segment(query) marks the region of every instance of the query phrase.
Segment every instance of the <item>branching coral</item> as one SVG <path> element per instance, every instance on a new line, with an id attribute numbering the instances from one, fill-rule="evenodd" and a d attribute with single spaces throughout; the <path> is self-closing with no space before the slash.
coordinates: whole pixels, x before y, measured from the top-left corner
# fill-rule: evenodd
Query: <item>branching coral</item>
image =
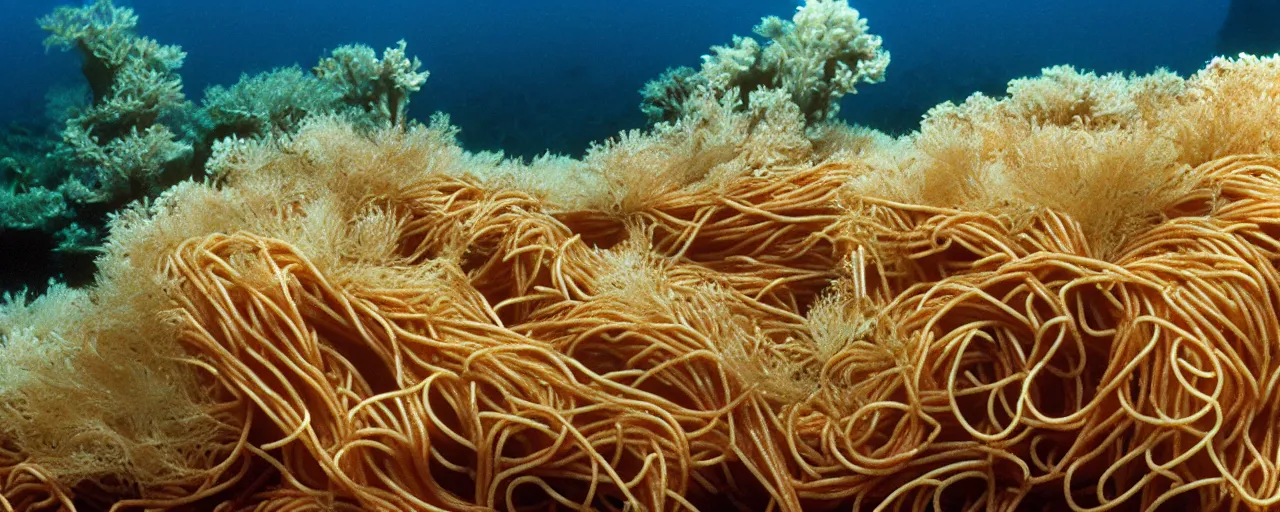
<path id="1" fill-rule="evenodd" d="M 41 28 L 51 34 L 45 39 L 45 46 L 79 50 L 83 58 L 83 70 L 93 92 L 95 104 L 104 103 L 118 82 L 130 82 L 129 78 L 119 76 L 124 73 L 139 75 L 148 71 L 164 75 L 171 74 L 182 65 L 185 55 L 177 46 L 159 44 L 151 39 L 137 36 L 134 31 L 139 20 L 131 9 L 115 7 L 110 0 L 100 0 L 80 7 L 60 6 L 51 14 L 38 20 Z"/>
<path id="2" fill-rule="evenodd" d="M 704 56 L 701 70 L 696 73 L 686 67 L 670 70 L 655 82 L 648 83 L 642 91 L 644 98 L 641 109 L 654 121 L 671 121 L 685 115 L 697 105 L 688 105 L 689 98 L 703 90 L 718 99 L 727 95 L 736 97 L 745 108 L 750 106 L 751 94 L 760 89 L 778 89 L 786 92 L 811 124 L 835 118 L 842 96 L 856 92 L 857 84 L 881 82 L 890 58 L 888 52 L 881 49 L 881 38 L 867 33 L 867 24 L 845 0 L 807 0 L 790 21 L 768 16 L 754 29 L 756 34 L 769 40 L 763 46 L 754 39 L 734 36 L 733 45 L 712 47 L 712 55 Z"/>
<path id="3" fill-rule="evenodd" d="M 113 143 L 122 148 L 136 142 L 149 146 L 157 145 L 152 129 L 162 117 L 184 108 L 185 99 L 176 70 L 181 67 L 185 54 L 177 46 L 161 46 L 157 41 L 134 34 L 137 18 L 130 9 L 115 7 L 110 0 L 99 0 L 93 4 L 78 8 L 62 7 L 40 20 L 41 27 L 52 34 L 46 40 L 45 45 L 79 49 L 84 62 L 83 70 L 93 93 L 93 104 L 67 121 L 68 139 L 88 139 L 105 148 Z M 85 157 L 85 164 L 102 168 L 100 179 L 108 189 L 115 180 L 112 176 L 130 176 L 137 174 L 110 169 L 109 150 L 105 149 L 100 155 L 78 150 L 77 155 Z M 173 160 L 168 156 L 184 153 L 183 144 L 171 140 L 169 151 L 152 152 L 161 159 L 145 163 L 151 173 L 157 173 Z"/>
<path id="4" fill-rule="evenodd" d="M 44 166 L 42 174 L 10 175 L 9 206 L 62 204 L 59 208 L 46 207 L 26 212 L 5 227 L 56 231 L 62 249 L 70 251 L 90 250 L 97 242 L 93 231 L 102 219 L 82 214 L 86 209 L 115 208 L 132 200 L 156 194 L 170 183 L 173 174 L 184 174 L 192 146 L 179 139 L 176 118 L 187 106 L 176 71 L 186 56 L 177 46 L 166 46 L 133 33 L 138 21 L 131 9 L 115 7 L 110 0 L 101 0 L 81 7 L 60 7 L 38 22 L 49 33 L 45 46 L 79 50 L 83 61 L 82 69 L 93 96 L 89 106 L 65 110 L 60 144 L 51 152 L 52 165 Z M 61 201 L 51 201 L 50 193 L 62 194 Z"/>
<path id="5" fill-rule="evenodd" d="M 389 125 L 404 125 L 409 94 L 418 90 L 428 75 L 404 53 L 404 43 L 387 50 L 380 61 L 366 46 L 342 46 L 316 68 L 317 77 L 293 67 L 249 77 L 228 88 L 210 87 L 200 110 L 185 100 L 178 71 L 186 56 L 178 46 L 164 45 L 136 33 L 138 18 L 131 9 L 116 6 L 109 0 L 79 6 L 58 8 L 38 22 L 48 33 L 46 47 L 79 51 L 89 92 L 87 103 L 74 93 L 51 97 L 49 106 L 57 134 L 38 136 L 11 132 L 0 145 L 0 202 L 7 208 L 0 216 L 0 232 L 33 231 L 67 254 L 73 266 L 91 267 L 91 255 L 99 248 L 106 217 L 132 201 L 149 200 L 181 179 L 203 176 L 203 167 L 214 146 L 225 138 L 284 137 L 292 133 L 306 117 L 340 114 L 370 130 Z M 84 275 L 84 270 L 59 267 L 58 275 Z M 40 287 L 49 276 L 32 276 L 28 285 Z"/>
<path id="6" fill-rule="evenodd" d="M 326 81 L 322 81 L 311 75 L 304 74 L 300 68 L 292 66 L 253 76 L 242 76 L 239 82 L 228 88 L 213 86 L 206 91 L 199 115 L 202 128 L 210 135 L 206 137 L 214 141 L 230 136 L 245 138 L 268 136 L 279 136 L 292 132 L 309 116 L 332 114 L 342 105 L 343 93 Z"/>
<path id="7" fill-rule="evenodd" d="M 406 43 L 400 40 L 397 47 L 384 49 L 382 58 L 378 59 L 374 50 L 364 45 L 347 45 L 335 49 L 330 57 L 323 59 L 314 69 L 316 76 L 332 84 L 342 92 L 343 101 L 351 105 L 360 107 L 374 124 L 401 126 L 407 122 L 405 115 L 411 93 L 417 92 L 426 81 L 430 73 L 417 71 L 421 64 L 417 58 L 410 60 L 405 53 Z"/>

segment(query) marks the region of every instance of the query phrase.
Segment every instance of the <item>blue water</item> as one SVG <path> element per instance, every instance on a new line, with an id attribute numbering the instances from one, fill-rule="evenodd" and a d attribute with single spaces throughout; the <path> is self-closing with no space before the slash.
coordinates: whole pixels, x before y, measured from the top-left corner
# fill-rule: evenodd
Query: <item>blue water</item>
<path id="1" fill-rule="evenodd" d="M 234 83 L 240 75 L 298 63 L 308 69 L 330 48 L 359 41 L 380 50 L 403 38 L 432 76 L 413 100 L 410 114 L 423 120 L 435 110 L 446 111 L 462 129 L 462 144 L 473 151 L 498 149 L 527 157 L 546 151 L 578 155 L 594 140 L 604 139 L 623 129 L 644 126 L 637 89 L 671 65 L 696 66 L 711 45 L 729 43 L 733 34 L 747 35 L 763 15 L 791 16 L 797 3 L 793 0 L 705 0 L 589 1 L 576 0 L 346 1 L 316 0 L 194 2 L 139 0 L 117 4 L 133 7 L 141 20 L 138 32 L 166 44 L 179 44 L 188 54 L 182 73 L 188 98 L 198 101 L 207 85 Z M 1147 72 L 1163 66 L 1186 75 L 1215 55 L 1218 29 L 1227 15 L 1227 0 L 852 0 L 893 55 L 885 83 L 861 87 L 859 94 L 845 99 L 844 119 L 894 132 L 910 131 L 927 108 L 945 100 L 961 100 L 973 91 L 1000 92 L 1009 79 L 1038 72 L 1041 67 L 1066 63 L 1090 70 Z M 44 52 L 35 19 L 67 1 L 8 1 L 0 25 L 0 66 L 6 78 L 0 86 L 0 124 L 41 118 L 45 92 L 54 85 L 83 83 L 76 53 Z"/>

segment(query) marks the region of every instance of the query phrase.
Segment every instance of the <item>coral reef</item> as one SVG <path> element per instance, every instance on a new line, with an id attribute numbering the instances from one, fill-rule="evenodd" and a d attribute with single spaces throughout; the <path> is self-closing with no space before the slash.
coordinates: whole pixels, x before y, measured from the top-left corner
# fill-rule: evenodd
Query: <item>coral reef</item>
<path id="1" fill-rule="evenodd" d="M 130 202 L 150 200 L 180 180 L 204 176 L 204 165 L 216 145 L 228 138 L 282 137 L 294 131 L 307 116 L 339 114 L 367 131 L 405 123 L 409 97 L 423 86 L 428 74 L 418 71 L 419 61 L 406 55 L 404 42 L 385 51 L 380 61 L 370 48 L 357 44 L 338 48 L 308 75 L 295 66 L 246 77 L 230 87 L 214 86 L 206 91 L 200 109 L 185 99 L 178 70 L 186 57 L 182 49 L 136 34 L 138 19 L 132 9 L 115 6 L 111 0 L 98 0 L 88 5 L 59 7 L 38 22 L 49 34 L 44 45 L 79 52 L 89 93 L 69 89 L 50 96 L 48 108 L 55 135 L 28 129 L 11 130 L 0 143 L 0 238 L 33 231 L 51 239 L 58 252 L 82 255 L 66 258 L 53 275 L 32 275 L 23 285 L 41 290 L 44 280 L 56 277 L 84 285 L 93 257 L 100 249 L 106 220 Z M 61 263 L 64 259 L 48 255 L 44 257 Z"/>
<path id="2" fill-rule="evenodd" d="M 0 311 L 0 510 L 1014 510 L 1268 510 L 1280 502 L 1279 390 L 1280 166 L 1275 112 L 1280 111 L 1280 57 L 1217 58 L 1192 77 L 1097 75 L 1062 66 L 1010 83 L 1005 98 L 978 96 L 932 109 L 916 133 L 896 138 L 826 119 L 849 74 L 827 75 L 825 86 L 796 75 L 770 86 L 673 96 L 680 115 L 595 145 L 582 161 L 549 155 L 528 163 L 464 151 L 443 114 L 424 125 L 404 120 L 400 95 L 423 75 L 403 56 L 383 57 L 411 78 L 346 97 L 383 123 L 321 107 L 237 114 L 235 105 L 295 103 L 227 89 L 209 101 L 257 136 L 220 138 L 211 147 L 206 180 L 186 180 L 114 216 L 93 287 L 57 288 L 33 302 L 14 297 Z M 760 32 L 786 48 L 814 48 L 821 33 L 856 42 L 863 26 L 842 1 L 810 0 L 791 26 L 766 19 Z M 315 84 L 286 69 L 260 81 Z"/>
<path id="3" fill-rule="evenodd" d="M 185 168 L 192 146 L 178 139 L 176 124 L 186 104 L 177 72 L 186 56 L 177 46 L 166 46 L 136 34 L 137 17 L 128 8 L 117 8 L 108 0 L 81 7 L 60 7 L 38 22 L 49 34 L 45 46 L 79 51 L 83 62 L 82 70 L 92 95 L 88 105 L 63 107 L 54 120 L 63 123 L 57 142 L 44 154 L 32 148 L 24 158 L 22 148 L 9 147 L 7 184 L 0 197 L 8 213 L 0 218 L 5 229 L 37 229 L 53 233 L 61 251 L 89 251 L 98 243 L 101 221 L 98 210 L 117 208 L 130 201 L 155 194 L 172 183 L 168 176 Z"/>

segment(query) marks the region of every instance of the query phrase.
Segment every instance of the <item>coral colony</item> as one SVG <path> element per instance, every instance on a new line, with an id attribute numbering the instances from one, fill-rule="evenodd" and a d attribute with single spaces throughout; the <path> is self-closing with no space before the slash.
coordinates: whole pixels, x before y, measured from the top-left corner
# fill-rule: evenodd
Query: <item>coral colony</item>
<path id="1" fill-rule="evenodd" d="M 1246 55 L 1215 60 L 1196 75 L 1097 76 L 1062 65 L 1010 83 L 1006 95 L 938 105 L 912 134 L 896 138 L 838 120 L 839 99 L 882 78 L 890 57 L 845 0 L 807 0 L 791 20 L 766 17 L 750 36 L 713 48 L 699 69 L 672 69 L 641 91 L 651 125 L 599 142 L 581 160 L 550 155 L 527 161 L 462 150 L 444 113 L 424 124 L 407 118 L 404 108 L 428 78 L 402 44 L 379 53 L 365 46 L 339 47 L 310 70 L 283 68 L 209 90 L 197 106 L 181 92 L 182 51 L 137 34 L 133 11 L 103 1 L 58 9 L 42 20 L 50 46 L 79 51 L 89 92 L 60 104 L 58 129 L 10 147 L 0 223 L 53 236 L 60 251 L 93 251 L 97 273 L 83 286 L 56 284 L 36 298 L 12 295 L 0 312 L 0 510 L 338 511 L 601 510 L 1272 510 L 1280 500 L 1280 60 Z"/>

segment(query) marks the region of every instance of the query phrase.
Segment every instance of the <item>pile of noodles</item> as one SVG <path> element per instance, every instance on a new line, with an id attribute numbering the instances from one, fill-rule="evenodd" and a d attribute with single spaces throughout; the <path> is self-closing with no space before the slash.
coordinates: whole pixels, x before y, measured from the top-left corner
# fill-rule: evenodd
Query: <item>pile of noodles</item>
<path id="1" fill-rule="evenodd" d="M 556 217 L 527 197 L 445 177 L 424 184 L 396 207 L 405 214 L 396 230 L 402 268 L 333 275 L 324 273 L 289 241 L 245 232 L 190 238 L 165 258 L 163 272 L 174 278 L 183 342 L 224 419 L 236 432 L 205 474 L 134 503 L 151 507 L 218 502 L 217 510 L 631 509 L 822 509 L 833 505 L 950 511 L 1052 501 L 1079 510 L 1122 502 L 1212 510 L 1234 505 L 1266 506 L 1280 498 L 1276 397 L 1280 229 L 1280 158 L 1231 157 L 1195 169 L 1199 185 L 1167 212 L 1167 219 L 1130 240 L 1114 263 L 1093 259 L 1071 219 L 1049 213 L 1019 234 L 986 215 L 837 196 L 849 169 L 827 166 L 741 179 L 724 191 L 672 195 L 644 210 L 629 227 L 586 212 Z M 34 468 L 16 461 L 3 470 L 5 510 L 31 510 L 71 499 Z M 585 227 L 614 240 L 584 242 Z"/>
<path id="2" fill-rule="evenodd" d="M 119 272 L 153 273 L 166 307 L 156 325 L 173 330 L 179 349 L 168 360 L 190 373 L 209 442 L 182 448 L 183 466 L 144 483 L 93 476 L 74 486 L 8 441 L 0 444 L 0 510 L 117 509 L 236 510 L 1011 510 L 1033 505 L 1048 510 L 1263 510 L 1280 504 L 1280 269 L 1280 158 L 1260 154 L 1220 157 L 1189 170 L 1187 187 L 1150 223 L 1101 257 L 1072 217 L 1047 208 L 1021 224 L 990 213 L 899 203 L 853 192 L 845 185 L 866 169 L 850 161 L 746 173 L 713 186 L 676 188 L 625 214 L 599 209 L 556 210 L 517 188 L 443 172 L 420 172 L 412 179 L 358 171 L 396 166 L 374 158 L 321 162 L 299 150 L 259 164 L 253 188 L 230 177 L 223 189 L 182 186 L 153 215 L 149 229 L 176 243 L 135 241 Z M 314 189 L 345 187 L 345 199 L 318 201 L 290 179 L 313 180 Z M 285 173 L 276 167 L 314 165 L 330 169 L 327 176 Z"/>

